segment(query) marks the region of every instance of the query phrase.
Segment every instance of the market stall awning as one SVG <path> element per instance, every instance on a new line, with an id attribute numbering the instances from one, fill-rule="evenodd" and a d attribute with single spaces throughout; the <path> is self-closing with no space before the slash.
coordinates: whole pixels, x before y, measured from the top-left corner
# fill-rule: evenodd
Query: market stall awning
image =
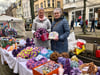
<path id="1" fill-rule="evenodd" d="M 5 15 L 1 15 L 3 16 L 0 16 L 0 22 L 11 21 L 12 20 L 16 22 L 23 21 L 22 19 L 17 18 Z"/>

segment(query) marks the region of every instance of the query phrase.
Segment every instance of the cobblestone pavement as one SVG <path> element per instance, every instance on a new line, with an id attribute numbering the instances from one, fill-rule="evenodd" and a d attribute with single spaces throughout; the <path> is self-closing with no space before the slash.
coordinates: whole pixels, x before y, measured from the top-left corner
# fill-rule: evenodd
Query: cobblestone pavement
<path id="1" fill-rule="evenodd" d="M 15 74 L 14 74 L 12 70 L 10 69 L 9 69 L 8 65 L 2 65 L 1 62 L 1 56 L 0 59 L 0 75 L 17 75 Z"/>

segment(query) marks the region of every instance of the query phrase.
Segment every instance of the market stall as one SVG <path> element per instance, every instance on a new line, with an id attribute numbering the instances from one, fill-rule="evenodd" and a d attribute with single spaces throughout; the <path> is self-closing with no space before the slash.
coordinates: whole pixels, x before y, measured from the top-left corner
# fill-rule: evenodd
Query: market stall
<path id="1" fill-rule="evenodd" d="M 3 27 L 7 26 L 16 30 L 17 31 L 17 35 L 20 36 L 25 37 L 25 30 L 24 21 L 21 19 L 9 16 L 5 15 L 1 15 L 3 16 L 0 16 L 0 23 L 2 23 L 2 26 L 1 24 L 0 29 L 5 28 Z"/>
<path id="2" fill-rule="evenodd" d="M 89 75 L 93 74 L 96 75 L 100 75 L 100 71 L 99 66 L 92 62 L 86 63 L 85 63 L 75 55 L 78 55 L 85 51 L 85 47 L 86 41 L 81 39 L 76 40 L 74 36 L 74 33 L 72 33 L 69 37 L 68 39 L 70 43 L 69 44 L 69 51 L 71 51 L 72 50 L 74 54 L 71 58 L 69 54 L 70 53 L 65 52 L 61 52 L 61 53 L 53 51 L 44 47 L 36 47 L 35 42 L 34 44 L 34 39 L 27 38 L 26 40 L 22 39 L 18 40 L 16 38 L 12 37 L 1 37 L 0 40 L 0 49 L 1 61 L 3 65 L 5 61 L 11 69 L 14 71 L 12 72 L 21 75 L 54 75 L 52 74 L 59 75 L 65 75 L 63 74 L 72 75 L 82 75 L 86 74 Z M 57 32 L 54 32 L 48 33 L 43 29 L 38 29 L 40 30 L 35 33 L 36 38 L 41 39 L 39 40 L 45 41 L 49 39 L 53 39 L 57 37 L 55 36 L 58 36 Z M 38 35 L 38 32 L 41 31 L 41 34 Z M 42 35 L 46 34 L 46 36 L 45 37 Z M 76 42 L 73 42 L 74 41 Z"/>

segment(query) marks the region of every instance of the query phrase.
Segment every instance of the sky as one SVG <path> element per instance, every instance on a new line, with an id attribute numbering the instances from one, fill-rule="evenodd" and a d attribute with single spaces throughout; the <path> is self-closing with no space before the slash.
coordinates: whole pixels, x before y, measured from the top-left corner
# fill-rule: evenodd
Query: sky
<path id="1" fill-rule="evenodd" d="M 0 14 L 5 12 L 5 11 L 11 4 L 12 3 L 16 1 L 17 0 L 0 0 Z"/>

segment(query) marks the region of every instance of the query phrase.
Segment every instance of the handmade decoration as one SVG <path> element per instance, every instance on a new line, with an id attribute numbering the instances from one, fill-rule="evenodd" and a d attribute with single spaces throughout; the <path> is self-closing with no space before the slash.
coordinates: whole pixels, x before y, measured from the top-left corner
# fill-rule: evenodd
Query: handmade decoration
<path id="1" fill-rule="evenodd" d="M 50 32 L 49 35 L 49 39 L 55 39 L 60 35 L 58 33 L 54 31 L 55 32 Z"/>
<path id="2" fill-rule="evenodd" d="M 51 54 L 53 53 L 53 51 L 49 50 L 48 50 L 45 48 L 43 48 L 40 53 L 40 54 L 49 59 Z"/>
<path id="3" fill-rule="evenodd" d="M 89 74 L 89 75 L 92 75 L 92 74 L 95 75 L 98 69 L 97 66 L 92 62 L 91 63 L 85 63 L 85 64 L 80 65 L 80 67 L 79 67 L 83 74 Z M 86 67 L 88 67 L 88 69 Z M 86 68 L 86 69 L 85 68 Z M 84 70 L 85 69 L 85 70 Z"/>
<path id="4" fill-rule="evenodd" d="M 5 35 L 7 36 L 16 37 L 17 35 L 17 34 L 16 30 L 12 28 L 9 28 L 5 30 Z"/>
<path id="5" fill-rule="evenodd" d="M 58 74 L 57 72 L 59 72 L 57 71 L 57 68 L 59 68 L 60 65 L 52 61 L 47 62 L 47 63 L 41 66 L 38 67 L 37 68 L 35 68 L 35 70 L 33 70 L 33 73 L 35 73 L 37 71 L 37 73 L 36 74 L 39 75 L 41 73 L 41 75 L 47 75 L 48 74 L 48 75 Z M 38 72 L 39 74 L 37 74 Z M 54 70 L 55 70 L 55 71 Z M 54 73 L 53 73 L 54 72 Z"/>
<path id="6" fill-rule="evenodd" d="M 73 68 L 71 71 L 71 75 L 81 75 L 81 70 L 78 68 Z"/>
<path id="7" fill-rule="evenodd" d="M 72 65 L 69 65 L 73 68 L 78 68 L 79 67 L 79 63 L 76 61 L 71 61 L 70 64 Z"/>
<path id="8" fill-rule="evenodd" d="M 29 59 L 26 64 L 27 68 L 31 69 L 42 64 L 43 64 L 47 62 L 47 58 L 44 57 L 40 58 L 37 62 L 37 59 L 35 58 Z"/>
<path id="9" fill-rule="evenodd" d="M 6 48 L 7 50 L 8 47 L 13 45 L 14 43 L 15 45 L 15 39 L 11 38 L 2 38 L 1 37 L 0 42 L 2 48 Z"/>
<path id="10" fill-rule="evenodd" d="M 14 49 L 12 52 L 13 56 L 16 57 L 17 57 L 17 54 L 21 52 L 25 47 L 21 47 L 21 48 L 16 49 L 18 50 Z"/>
<path id="11" fill-rule="evenodd" d="M 58 57 L 58 61 L 57 62 L 63 65 L 64 67 L 66 63 L 66 58 L 62 57 Z"/>
<path id="12" fill-rule="evenodd" d="M 26 41 L 26 47 L 30 47 L 29 46 L 35 47 L 34 41 L 32 37 L 32 40 L 30 42 L 30 38 L 27 38 Z"/>
<path id="13" fill-rule="evenodd" d="M 64 74 L 66 74 L 70 75 L 71 68 L 70 63 L 71 60 L 68 58 L 67 57 L 64 67 Z"/>
<path id="14" fill-rule="evenodd" d="M 78 62 L 79 61 L 77 57 L 74 55 L 73 57 L 72 55 L 71 61 L 77 61 Z"/>
<path id="15" fill-rule="evenodd" d="M 61 52 L 61 56 L 65 58 L 69 58 L 69 54 L 67 52 L 63 52 L 62 54 Z"/>
<path id="16" fill-rule="evenodd" d="M 48 40 L 48 33 L 46 29 L 42 28 L 39 29 L 35 32 L 35 36 L 36 38 L 44 41 Z M 44 36 L 46 36 L 44 37 Z M 41 39 L 41 38 L 43 38 Z M 46 38 L 45 38 L 46 37 Z"/>
<path id="17" fill-rule="evenodd" d="M 58 58 L 58 57 L 62 56 L 57 52 L 53 52 L 50 56 L 50 59 L 53 61 L 57 62 Z"/>
<path id="18" fill-rule="evenodd" d="M 41 49 L 41 47 L 37 47 L 33 48 L 31 47 L 27 47 L 27 48 L 21 51 L 17 56 L 18 57 L 25 58 L 26 59 L 30 58 L 35 57 L 40 53 Z"/>

